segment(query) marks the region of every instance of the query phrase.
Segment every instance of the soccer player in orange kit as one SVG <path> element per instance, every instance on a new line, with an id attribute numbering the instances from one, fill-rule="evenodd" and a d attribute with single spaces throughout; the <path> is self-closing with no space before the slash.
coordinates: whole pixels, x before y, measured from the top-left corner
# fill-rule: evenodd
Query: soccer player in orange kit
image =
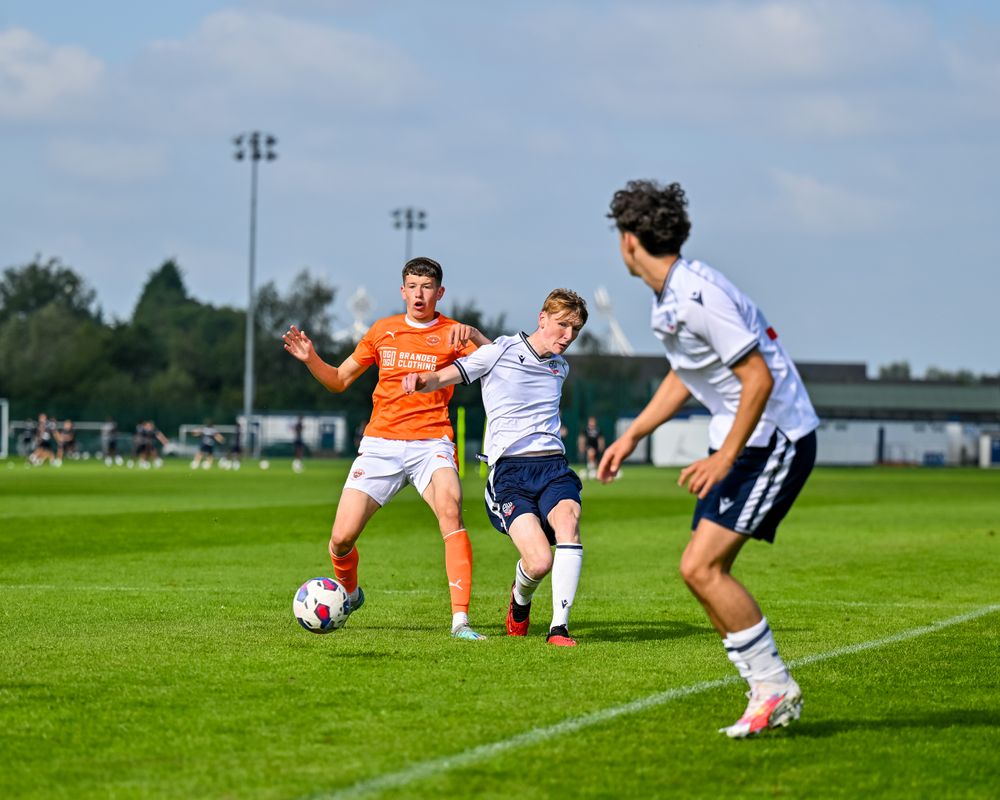
<path id="1" fill-rule="evenodd" d="M 472 548 L 461 514 L 462 491 L 458 476 L 454 437 L 447 410 L 454 390 L 451 386 L 429 394 L 404 394 L 402 376 L 415 371 L 437 370 L 490 341 L 473 326 L 464 325 L 437 312 L 435 307 L 444 294 L 442 266 L 432 259 L 419 256 L 407 262 L 402 271 L 401 294 L 406 306 L 405 313 L 375 321 L 355 349 L 338 368 L 320 359 L 306 333 L 292 326 L 283 337 L 285 350 L 305 364 L 315 378 L 331 392 L 342 393 L 372 364 L 378 364 L 379 378 L 373 394 L 373 412 L 341 494 L 332 529 L 329 550 L 336 578 L 349 593 L 352 613 L 362 606 L 366 597 L 358 583 L 358 551 L 355 543 L 370 518 L 410 481 L 436 515 L 445 546 L 445 561 L 452 606 L 451 636 L 465 640 L 485 639 L 470 626 L 468 615 L 472 577 Z"/>

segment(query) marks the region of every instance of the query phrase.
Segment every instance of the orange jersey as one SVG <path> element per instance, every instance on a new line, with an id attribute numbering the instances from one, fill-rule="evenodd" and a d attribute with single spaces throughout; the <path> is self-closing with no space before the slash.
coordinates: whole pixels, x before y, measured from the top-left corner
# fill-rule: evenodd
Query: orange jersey
<path id="1" fill-rule="evenodd" d="M 360 365 L 378 364 L 379 378 L 373 394 L 373 413 L 364 433 L 368 436 L 399 440 L 454 438 L 448 414 L 448 404 L 453 394 L 452 386 L 428 393 L 405 394 L 402 389 L 402 377 L 409 373 L 435 371 L 476 350 L 476 346 L 470 342 L 456 350 L 448 344 L 449 332 L 457 322 L 440 314 L 425 327 L 416 327 L 406 321 L 404 313 L 376 321 L 358 344 L 352 356 Z"/>

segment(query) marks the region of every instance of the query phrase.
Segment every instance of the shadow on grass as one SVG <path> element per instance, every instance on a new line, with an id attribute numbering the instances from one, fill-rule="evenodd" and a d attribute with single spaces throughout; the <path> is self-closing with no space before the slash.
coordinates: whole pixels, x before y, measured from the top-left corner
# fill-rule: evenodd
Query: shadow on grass
<path id="1" fill-rule="evenodd" d="M 800 721 L 787 729 L 787 736 L 809 738 L 822 738 L 866 730 L 937 729 L 946 728 L 950 726 L 1000 728 L 1000 711 L 975 709 L 954 709 L 945 711 L 931 712 L 918 716 L 912 715 L 875 719 L 854 719 L 822 720 L 814 722 Z"/>
<path id="2" fill-rule="evenodd" d="M 571 631 L 593 641 L 616 641 L 620 642 L 679 639 L 697 635 L 703 635 L 711 632 L 710 626 L 671 620 L 652 620 L 648 619 L 603 621 L 590 619 L 576 623 L 571 622 Z"/>

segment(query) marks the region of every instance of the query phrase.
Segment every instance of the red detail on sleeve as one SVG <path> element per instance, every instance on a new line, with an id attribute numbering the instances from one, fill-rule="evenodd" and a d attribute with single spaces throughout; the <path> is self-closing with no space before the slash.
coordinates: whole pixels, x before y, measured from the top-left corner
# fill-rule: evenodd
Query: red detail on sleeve
<path id="1" fill-rule="evenodd" d="M 766 333 L 769 339 L 773 341 L 777 339 L 778 335 L 772 326 L 766 329 Z"/>

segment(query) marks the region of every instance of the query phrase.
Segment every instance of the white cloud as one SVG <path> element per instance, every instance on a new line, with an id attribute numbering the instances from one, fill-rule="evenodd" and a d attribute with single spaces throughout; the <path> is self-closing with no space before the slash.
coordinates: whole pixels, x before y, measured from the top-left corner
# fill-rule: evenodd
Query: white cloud
<path id="1" fill-rule="evenodd" d="M 183 86 L 220 88 L 220 99 L 230 92 L 238 98 L 254 97 L 263 102 L 311 99 L 320 111 L 327 111 L 336 103 L 346 101 L 365 107 L 394 107 L 418 87 L 419 70 L 402 53 L 374 38 L 324 25 L 282 17 L 271 13 L 228 10 L 207 16 L 194 34 L 188 39 L 156 42 L 150 47 L 146 69 L 156 71 L 169 85 L 178 78 Z"/>
<path id="2" fill-rule="evenodd" d="M 56 139 L 48 143 L 48 161 L 59 170 L 77 177 L 112 183 L 129 182 L 162 174 L 165 162 L 165 154 L 159 146 L 152 144 L 137 144 L 121 141 L 87 141 L 76 139 Z"/>
<path id="3" fill-rule="evenodd" d="M 862 192 L 822 181 L 811 175 L 797 174 L 782 170 L 773 170 L 771 177 L 778 191 L 776 213 L 791 220 L 804 232 L 821 235 L 850 238 L 857 235 L 881 232 L 894 221 L 893 207 L 888 201 L 867 195 Z"/>
<path id="4" fill-rule="evenodd" d="M 51 117 L 66 114 L 97 91 L 104 72 L 104 63 L 78 46 L 52 46 L 27 30 L 13 28 L 0 31 L 0 118 L 20 120 Z"/>
<path id="5" fill-rule="evenodd" d="M 598 12 L 569 15 L 565 7 L 539 19 L 532 28 L 547 49 L 572 61 L 565 67 L 577 95 L 587 102 L 639 120 L 653 118 L 683 125 L 713 123 L 772 134 L 837 138 L 904 129 L 912 122 L 912 113 L 899 114 L 901 104 L 890 101 L 914 75 L 945 71 L 934 30 L 922 12 L 875 3 L 810 1 L 804 2 L 640 3 L 614 8 L 610 18 Z M 557 36 L 575 43 L 569 52 L 556 41 Z"/>

